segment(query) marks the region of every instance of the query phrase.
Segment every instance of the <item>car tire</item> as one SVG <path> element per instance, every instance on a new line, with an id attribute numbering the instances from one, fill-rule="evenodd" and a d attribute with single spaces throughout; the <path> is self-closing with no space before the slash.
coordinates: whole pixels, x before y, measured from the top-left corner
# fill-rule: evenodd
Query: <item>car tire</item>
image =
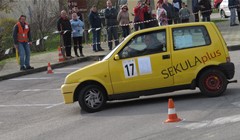
<path id="1" fill-rule="evenodd" d="M 81 108 L 87 112 L 90 113 L 96 112 L 102 110 L 106 103 L 106 96 L 105 91 L 101 86 L 97 85 L 88 85 L 86 86 L 80 90 L 79 95 L 78 101 Z"/>
<path id="2" fill-rule="evenodd" d="M 228 18 L 225 13 L 224 10 L 221 10 L 220 13 L 220 15 L 222 19 L 227 18 Z"/>
<path id="3" fill-rule="evenodd" d="M 205 71 L 200 75 L 198 83 L 199 89 L 200 89 L 202 94 L 209 97 L 215 97 L 219 96 L 223 93 L 224 93 L 227 87 L 228 82 L 226 77 L 223 72 L 217 69 L 209 69 Z"/>

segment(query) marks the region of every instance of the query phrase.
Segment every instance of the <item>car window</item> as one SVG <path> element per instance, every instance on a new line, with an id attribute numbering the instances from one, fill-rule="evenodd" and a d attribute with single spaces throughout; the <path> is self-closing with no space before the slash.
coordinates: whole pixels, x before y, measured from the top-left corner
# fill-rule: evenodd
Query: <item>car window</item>
<path id="1" fill-rule="evenodd" d="M 174 50 L 179 50 L 188 48 L 192 48 L 196 47 L 205 46 L 211 44 L 211 41 L 208 33 L 205 27 L 203 26 L 197 26 L 193 27 L 185 27 L 177 28 L 173 29 L 173 38 Z"/>
<path id="2" fill-rule="evenodd" d="M 153 32 L 141 34 L 134 37 L 127 43 L 119 53 L 119 57 L 122 58 L 126 58 L 140 56 L 152 54 L 158 53 L 166 51 L 166 33 L 167 32 L 164 30 Z"/>

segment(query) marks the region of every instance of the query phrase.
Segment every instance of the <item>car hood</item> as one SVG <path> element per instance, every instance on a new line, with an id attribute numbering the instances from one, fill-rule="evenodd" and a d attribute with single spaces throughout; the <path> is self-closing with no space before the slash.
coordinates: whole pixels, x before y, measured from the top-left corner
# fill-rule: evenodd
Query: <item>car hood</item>
<path id="1" fill-rule="evenodd" d="M 87 66 L 73 72 L 68 75 L 67 76 L 65 79 L 65 84 L 78 83 L 82 81 L 91 80 L 96 80 L 99 76 L 106 75 L 106 74 L 109 75 L 108 66 L 108 61 L 106 60 L 104 61 L 100 61 Z"/>

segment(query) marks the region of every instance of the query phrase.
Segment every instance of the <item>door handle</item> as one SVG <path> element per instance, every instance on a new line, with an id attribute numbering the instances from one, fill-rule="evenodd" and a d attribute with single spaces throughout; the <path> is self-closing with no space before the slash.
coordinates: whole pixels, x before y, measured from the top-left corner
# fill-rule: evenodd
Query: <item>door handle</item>
<path id="1" fill-rule="evenodd" d="M 168 55 L 164 55 L 163 54 L 162 59 L 170 59 L 170 54 L 166 54 Z"/>

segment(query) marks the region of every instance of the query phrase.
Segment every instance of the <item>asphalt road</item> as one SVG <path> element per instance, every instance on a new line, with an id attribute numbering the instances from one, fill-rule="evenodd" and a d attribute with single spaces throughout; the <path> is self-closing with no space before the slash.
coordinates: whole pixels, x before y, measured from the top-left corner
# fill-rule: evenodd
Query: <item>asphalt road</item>
<path id="1" fill-rule="evenodd" d="M 230 84 L 227 91 L 223 96 L 215 98 L 208 98 L 200 95 L 198 90 L 194 91 L 183 91 L 131 100 L 110 102 L 105 110 L 90 114 L 82 111 L 77 103 L 67 105 L 63 104 L 63 100 L 60 89 L 66 75 L 71 72 L 92 62 L 83 63 L 59 69 L 54 69 L 54 74 L 39 73 L 2 81 L 0 83 L 0 140 L 70 140 L 74 139 L 87 140 L 163 140 L 210 140 L 223 140 L 228 139 L 235 140 L 239 140 L 240 135 L 239 131 L 240 125 L 240 93 L 239 83 Z M 173 97 L 177 114 L 183 121 L 176 123 L 162 123 L 167 119 L 168 101 L 169 97 Z M 231 58 L 236 67 L 236 74 L 234 79 L 240 79 L 240 68 L 239 55 L 240 51 L 230 52 Z"/>

